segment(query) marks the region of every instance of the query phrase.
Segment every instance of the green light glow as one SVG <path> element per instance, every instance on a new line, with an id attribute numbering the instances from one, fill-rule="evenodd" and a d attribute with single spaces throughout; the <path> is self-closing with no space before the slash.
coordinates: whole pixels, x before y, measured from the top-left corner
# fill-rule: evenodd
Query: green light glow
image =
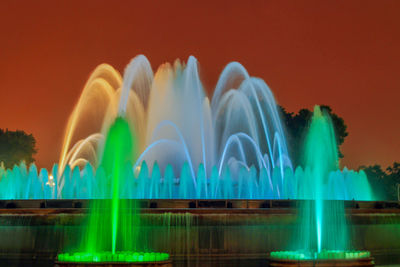
<path id="1" fill-rule="evenodd" d="M 57 260 L 61 262 L 101 262 L 120 263 L 125 262 L 125 263 L 148 262 L 165 261 L 169 259 L 169 255 L 166 253 L 157 253 L 149 252 L 151 253 L 135 252 L 127 252 L 123 251 L 121 252 L 107 252 L 89 253 L 85 252 L 75 253 L 65 253 L 57 255 Z"/>
<path id="2" fill-rule="evenodd" d="M 124 161 L 128 160 L 131 155 L 132 140 L 129 129 L 129 125 L 122 120 L 116 120 L 116 121 L 109 131 L 103 157 L 103 165 L 108 164 L 112 164 L 112 201 L 111 211 L 112 227 L 112 253 L 114 254 L 116 251 L 116 247 L 118 224 L 119 202 L 119 189 L 120 171 L 123 167 Z"/>
<path id="3" fill-rule="evenodd" d="M 270 257 L 275 259 L 294 260 L 305 260 L 303 261 L 312 260 L 346 260 L 357 259 L 368 258 L 371 256 L 369 251 L 334 250 L 320 250 L 322 251 L 317 253 L 313 253 L 302 251 L 278 251 L 270 253 Z"/>
<path id="4" fill-rule="evenodd" d="M 139 225 L 139 219 L 138 210 L 134 201 L 127 201 L 123 200 L 121 195 L 126 185 L 132 182 L 127 180 L 134 178 L 124 175 L 124 168 L 131 163 L 135 156 L 136 140 L 132 128 L 124 118 L 117 118 L 108 131 L 105 143 L 102 151 L 100 164 L 97 170 L 96 175 L 99 185 L 98 190 L 101 190 L 101 195 L 105 196 L 106 200 L 102 201 L 92 200 L 90 205 L 89 216 L 89 220 L 84 237 L 83 244 L 81 251 L 92 253 L 103 251 L 109 251 L 113 252 L 126 250 L 133 251 L 137 250 L 136 245 L 136 235 Z"/>
<path id="5" fill-rule="evenodd" d="M 339 161 L 337 145 L 332 121 L 328 113 L 323 110 L 318 106 L 315 106 L 310 125 L 308 129 L 304 144 L 304 151 L 302 161 L 302 166 L 304 169 L 304 175 L 301 183 L 305 185 L 299 189 L 299 194 L 304 201 L 300 202 L 299 213 L 299 227 L 298 231 L 299 235 L 293 243 L 294 251 L 280 251 L 271 253 L 271 258 L 300 260 L 337 259 L 356 259 L 370 257 L 370 252 L 366 251 L 354 251 L 348 250 L 348 231 L 344 207 L 344 202 L 341 200 L 332 200 L 326 196 L 330 193 L 335 192 L 335 188 L 331 188 L 329 181 L 335 177 L 334 173 L 339 171 Z M 370 196 L 370 191 L 367 185 L 363 184 L 359 190 L 366 192 Z M 345 178 L 350 179 L 351 174 Z"/>
<path id="6" fill-rule="evenodd" d="M 148 252 L 144 253 L 131 251 L 151 251 L 147 244 L 146 240 L 138 240 L 138 235 L 140 227 L 140 222 L 139 209 L 136 201 L 125 199 L 134 186 L 134 179 L 132 165 L 136 155 L 136 139 L 133 128 L 124 118 L 117 118 L 108 131 L 104 146 L 100 152 L 102 156 L 98 167 L 96 171 L 96 175 L 98 195 L 104 196 L 105 199 L 99 200 L 91 200 L 88 218 L 82 238 L 81 245 L 78 249 L 69 250 L 78 253 L 65 253 L 58 256 L 59 261 L 88 262 L 129 262 L 160 261 L 168 259 L 168 254 Z"/>
<path id="7" fill-rule="evenodd" d="M 315 106 L 313 115 L 307 133 L 304 144 L 304 152 L 302 162 L 304 169 L 304 181 L 301 182 L 307 185 L 303 187 L 304 192 L 300 192 L 306 201 L 304 201 L 300 204 L 299 215 L 299 228 L 300 237 L 297 241 L 297 248 L 319 253 L 323 250 L 347 250 L 347 228 L 343 201 L 330 201 L 326 199 L 327 192 L 330 192 L 329 183 L 329 175 L 339 170 L 339 160 L 336 140 L 332 122 L 328 114 L 321 110 L 319 106 Z"/>
<path id="8" fill-rule="evenodd" d="M 332 123 L 330 117 L 322 112 L 319 106 L 315 106 L 313 115 L 309 130 L 305 142 L 304 164 L 306 168 L 310 168 L 310 173 L 314 181 L 315 218 L 317 239 L 317 251 L 321 253 L 323 238 L 322 231 L 324 215 L 324 183 L 326 185 L 329 172 L 337 170 L 339 166 L 337 146 Z"/>

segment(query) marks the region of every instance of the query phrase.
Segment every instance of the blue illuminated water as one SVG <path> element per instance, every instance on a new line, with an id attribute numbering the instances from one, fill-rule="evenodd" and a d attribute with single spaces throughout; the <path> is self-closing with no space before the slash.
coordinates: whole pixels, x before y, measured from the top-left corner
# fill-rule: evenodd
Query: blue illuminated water
<path id="1" fill-rule="evenodd" d="M 281 186 L 282 177 L 280 169 L 276 167 L 270 170 L 264 168 L 258 169 L 254 166 L 247 168 L 242 166 L 235 170 L 228 167 L 224 168 L 219 175 L 218 167 L 212 166 L 211 175 L 207 177 L 203 165 L 198 166 L 194 184 L 188 163 L 184 164 L 180 173 L 175 174 L 171 165 L 167 165 L 165 169 L 161 169 L 156 163 L 151 172 L 144 161 L 140 169 L 134 169 L 132 165 L 127 165 L 124 169 L 124 175 L 130 178 L 131 183 L 126 185 L 125 190 L 121 192 L 121 198 L 154 199 L 300 199 L 313 199 L 314 192 L 310 191 L 312 181 L 301 167 L 297 167 L 295 173 L 288 167 L 284 169 L 285 183 Z M 73 170 L 68 165 L 63 172 L 65 183 L 60 193 L 57 184 L 57 165 L 55 164 L 52 173 L 42 168 L 38 174 L 37 167 L 33 164 L 28 168 L 23 164 L 7 170 L 0 166 L 0 199 L 71 199 L 110 198 L 110 193 L 103 181 L 107 180 L 101 167 L 96 170 L 88 163 L 81 171 L 77 165 Z M 341 171 L 330 172 L 328 183 L 323 185 L 325 194 L 323 199 L 362 200 L 373 200 L 371 190 L 364 190 L 369 188 L 368 179 L 363 171 L 357 172 L 345 169 Z"/>

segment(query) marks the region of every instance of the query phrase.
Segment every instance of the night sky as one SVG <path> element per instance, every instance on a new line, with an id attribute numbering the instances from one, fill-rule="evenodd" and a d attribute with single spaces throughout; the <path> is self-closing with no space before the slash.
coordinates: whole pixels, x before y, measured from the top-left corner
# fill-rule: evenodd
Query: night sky
<path id="1" fill-rule="evenodd" d="M 36 157 L 39 167 L 48 167 L 58 161 L 64 129 L 69 116 L 91 71 L 100 63 L 109 63 L 121 72 L 129 61 L 138 54 L 145 54 L 155 69 L 162 63 L 179 58 L 186 61 L 189 55 L 193 55 L 199 60 L 201 77 L 210 95 L 224 66 L 231 61 L 240 61 L 252 76 L 261 77 L 271 87 L 279 103 L 291 111 L 317 104 L 328 104 L 339 115 L 343 117 L 348 127 L 349 134 L 343 146 L 344 159 L 342 163 L 353 168 L 363 165 L 378 163 L 385 166 L 400 158 L 400 0 L 367 1 L 363 0 L 325 1 L 242 1 L 115 1 L 70 1 L 37 1 L 1 0 L 0 5 L 0 100 L 0 128 L 21 129 L 36 136 L 39 152 Z"/>

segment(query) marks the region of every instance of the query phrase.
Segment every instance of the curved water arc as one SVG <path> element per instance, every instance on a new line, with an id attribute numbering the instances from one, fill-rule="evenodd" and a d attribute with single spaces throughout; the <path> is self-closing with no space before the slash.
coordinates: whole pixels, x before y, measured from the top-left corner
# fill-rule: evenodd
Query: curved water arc
<path id="1" fill-rule="evenodd" d="M 247 134 L 243 133 L 237 133 L 232 135 L 231 135 L 226 143 L 227 145 L 231 143 L 232 143 L 231 139 L 238 138 L 240 137 L 245 139 L 245 140 L 249 141 L 256 153 L 257 160 L 260 168 L 262 165 L 265 169 L 267 167 L 266 163 L 265 163 L 262 155 L 253 139 L 248 136 Z M 225 157 L 226 153 L 223 153 L 222 157 L 220 161 L 221 162 L 223 162 Z M 227 147 L 226 148 L 225 146 L 224 151 L 226 151 Z"/>
<path id="2" fill-rule="evenodd" d="M 178 145 L 178 147 L 184 146 L 184 144 L 174 140 L 164 139 L 160 139 L 152 143 L 144 150 L 135 163 L 133 167 L 133 169 L 136 169 L 143 160 L 143 159 L 146 155 L 146 154 L 157 146 L 164 143 L 173 143 L 177 145 Z M 197 184 L 195 180 L 194 168 L 193 167 L 191 159 L 189 154 L 186 153 L 187 148 L 185 147 L 181 148 L 186 156 L 190 169 L 192 177 L 195 186 L 196 188 Z"/>

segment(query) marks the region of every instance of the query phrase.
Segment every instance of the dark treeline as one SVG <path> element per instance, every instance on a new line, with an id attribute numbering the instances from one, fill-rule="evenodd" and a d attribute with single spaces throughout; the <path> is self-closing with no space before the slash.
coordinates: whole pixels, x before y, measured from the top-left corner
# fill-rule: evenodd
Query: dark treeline
<path id="1" fill-rule="evenodd" d="M 400 163 L 394 162 L 392 165 L 384 169 L 379 165 L 366 166 L 362 166 L 358 169 L 364 170 L 367 176 L 376 199 L 383 200 L 399 200 L 400 179 Z"/>
<path id="2" fill-rule="evenodd" d="M 19 164 L 23 161 L 28 165 L 35 161 L 33 157 L 37 152 L 36 145 L 36 141 L 32 134 L 28 134 L 23 131 L 18 130 L 16 131 L 12 131 L 0 129 L 0 162 L 2 162 L 6 168 L 12 168 L 14 165 Z"/>

